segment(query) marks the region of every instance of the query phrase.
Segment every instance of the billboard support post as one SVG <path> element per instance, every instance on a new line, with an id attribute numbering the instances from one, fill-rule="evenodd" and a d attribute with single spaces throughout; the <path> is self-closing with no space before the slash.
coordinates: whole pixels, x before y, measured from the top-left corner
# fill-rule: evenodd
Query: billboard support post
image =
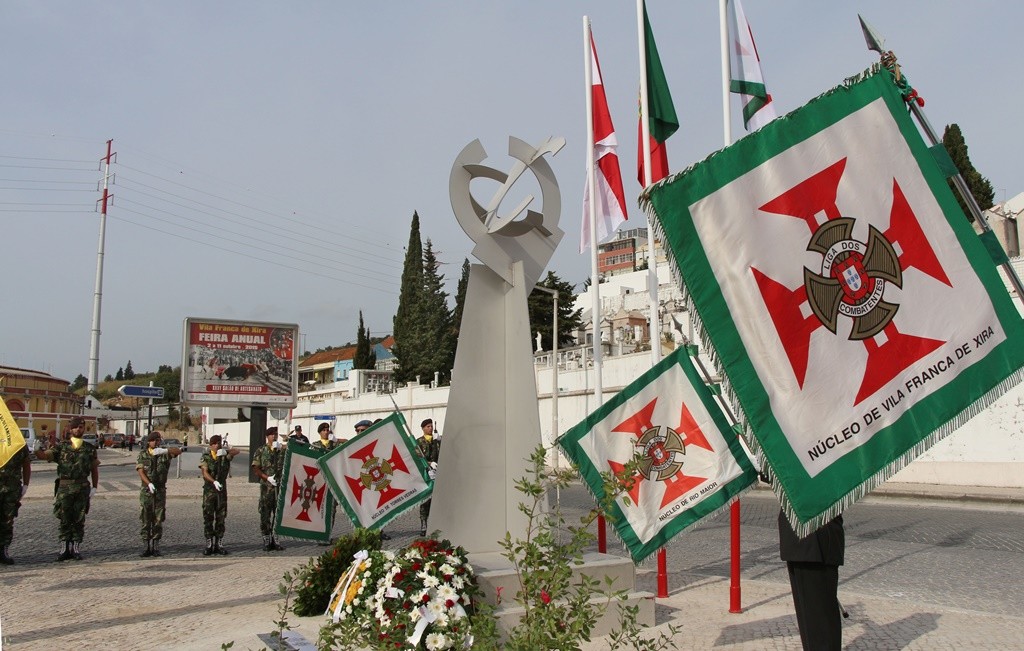
<path id="1" fill-rule="evenodd" d="M 252 463 L 255 455 L 261 446 L 265 445 L 266 441 L 267 415 L 267 408 L 255 406 L 251 408 L 250 418 L 248 466 L 249 470 L 249 483 L 259 483 L 259 479 L 256 475 Z"/>

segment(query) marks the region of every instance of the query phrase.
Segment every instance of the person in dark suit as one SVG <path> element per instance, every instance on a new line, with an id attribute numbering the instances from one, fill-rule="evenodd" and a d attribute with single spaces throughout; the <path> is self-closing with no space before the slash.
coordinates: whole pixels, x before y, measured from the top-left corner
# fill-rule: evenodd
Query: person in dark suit
<path id="1" fill-rule="evenodd" d="M 838 516 L 804 538 L 799 538 L 783 513 L 779 512 L 780 556 L 787 566 L 802 645 L 805 651 L 839 651 L 842 645 L 841 608 L 837 597 L 838 583 L 838 567 L 844 563 L 845 540 L 842 514 Z"/>

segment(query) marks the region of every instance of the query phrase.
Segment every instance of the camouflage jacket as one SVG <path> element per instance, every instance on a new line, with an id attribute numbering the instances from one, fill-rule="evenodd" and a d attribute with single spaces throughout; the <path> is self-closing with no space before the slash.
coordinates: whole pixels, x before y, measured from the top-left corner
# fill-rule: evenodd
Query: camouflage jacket
<path id="1" fill-rule="evenodd" d="M 170 455 L 168 454 L 157 456 L 150 454 L 148 446 L 139 452 L 135 469 L 143 469 L 146 475 L 152 483 L 159 487 L 164 487 L 166 483 L 171 462 Z"/>
<path id="2" fill-rule="evenodd" d="M 311 448 L 321 450 L 328 451 L 333 449 L 345 442 L 345 440 L 325 441 L 320 438 L 318 438 L 311 443 Z"/>
<path id="3" fill-rule="evenodd" d="M 199 467 L 204 468 L 215 480 L 225 484 L 230 470 L 231 456 L 215 457 L 208 450 L 203 453 Z M 213 487 L 208 482 L 204 482 L 204 490 L 208 489 L 213 490 Z"/>
<path id="4" fill-rule="evenodd" d="M 28 457 L 28 451 L 27 447 L 21 447 L 0 469 L 0 490 L 5 488 L 14 489 L 20 489 L 22 484 L 24 460 Z"/>
<path id="5" fill-rule="evenodd" d="M 53 450 L 53 460 L 57 465 L 57 474 L 59 479 L 70 479 L 85 482 L 89 480 L 94 464 L 98 464 L 97 451 L 95 447 L 88 443 L 84 443 L 76 451 L 70 441 L 62 441 Z"/>
<path id="6" fill-rule="evenodd" d="M 438 437 L 434 436 L 429 442 L 423 437 L 418 438 L 416 442 L 416 448 L 422 458 L 428 462 L 437 462 L 439 457 L 440 441 Z"/>
<path id="7" fill-rule="evenodd" d="M 257 450 L 255 454 L 251 465 L 259 469 L 264 473 L 270 476 L 274 476 L 279 483 L 283 480 L 281 476 L 285 453 L 285 448 L 274 450 L 271 446 L 264 445 Z"/>

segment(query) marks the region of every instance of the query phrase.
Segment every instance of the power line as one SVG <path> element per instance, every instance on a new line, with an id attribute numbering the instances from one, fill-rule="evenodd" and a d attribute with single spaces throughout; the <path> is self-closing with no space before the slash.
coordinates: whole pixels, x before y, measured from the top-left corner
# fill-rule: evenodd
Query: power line
<path id="1" fill-rule="evenodd" d="M 168 231 L 121 217 L 119 221 L 188 241 L 221 251 L 237 254 L 252 260 L 251 254 L 212 244 L 208 242 Z M 398 295 L 398 292 L 389 290 L 378 286 L 372 286 L 355 282 L 348 278 L 341 278 L 320 273 L 315 271 L 284 264 L 270 259 L 261 259 L 260 261 L 296 271 L 321 277 L 326 279 L 333 280 L 387 294 Z M 139 215 L 143 217 L 150 217 L 149 215 L 121 207 L 120 211 Z M 231 243 L 249 246 L 244 243 L 228 240 Z M 188 230 L 197 230 L 186 227 L 182 227 Z M 271 249 L 266 251 L 274 253 Z"/>

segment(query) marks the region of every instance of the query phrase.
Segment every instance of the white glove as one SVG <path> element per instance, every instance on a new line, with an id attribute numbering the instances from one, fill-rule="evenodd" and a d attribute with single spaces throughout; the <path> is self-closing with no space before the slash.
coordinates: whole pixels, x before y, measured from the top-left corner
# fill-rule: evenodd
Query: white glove
<path id="1" fill-rule="evenodd" d="M 215 490 L 220 491 L 222 491 L 223 486 L 222 485 L 219 481 L 214 481 L 213 483 Z"/>
<path id="2" fill-rule="evenodd" d="M 337 440 L 334 434 L 332 432 L 330 435 L 329 433 L 328 439 L 329 441 L 334 442 Z"/>
<path id="3" fill-rule="evenodd" d="M 97 490 L 96 487 L 92 487 L 91 486 L 89 495 L 90 499 L 95 496 Z"/>
<path id="4" fill-rule="evenodd" d="M 24 484 L 21 489 L 21 493 L 20 497 L 23 498 L 26 494 L 28 490 L 28 485 Z"/>
<path id="5" fill-rule="evenodd" d="M 151 454 L 154 456 L 167 455 L 169 451 L 167 448 L 157 447 L 152 450 Z"/>
<path id="6" fill-rule="evenodd" d="M 283 446 L 281 442 L 279 441 L 274 441 L 272 445 L 272 449 L 277 450 L 282 448 Z"/>
<path id="7" fill-rule="evenodd" d="M 276 487 L 278 484 L 277 480 L 276 480 L 275 476 L 269 476 L 266 481 L 272 486 Z"/>
<path id="8" fill-rule="evenodd" d="M 224 457 L 228 455 L 227 449 L 223 448 L 219 448 L 217 452 L 217 457 Z"/>
<path id="9" fill-rule="evenodd" d="M 148 488 L 151 494 L 155 494 L 156 493 L 156 489 L 155 484 L 151 482 L 148 484 Z"/>
<path id="10" fill-rule="evenodd" d="M 436 479 L 436 470 L 432 469 L 428 469 L 428 477 L 431 481 L 432 480 Z"/>

